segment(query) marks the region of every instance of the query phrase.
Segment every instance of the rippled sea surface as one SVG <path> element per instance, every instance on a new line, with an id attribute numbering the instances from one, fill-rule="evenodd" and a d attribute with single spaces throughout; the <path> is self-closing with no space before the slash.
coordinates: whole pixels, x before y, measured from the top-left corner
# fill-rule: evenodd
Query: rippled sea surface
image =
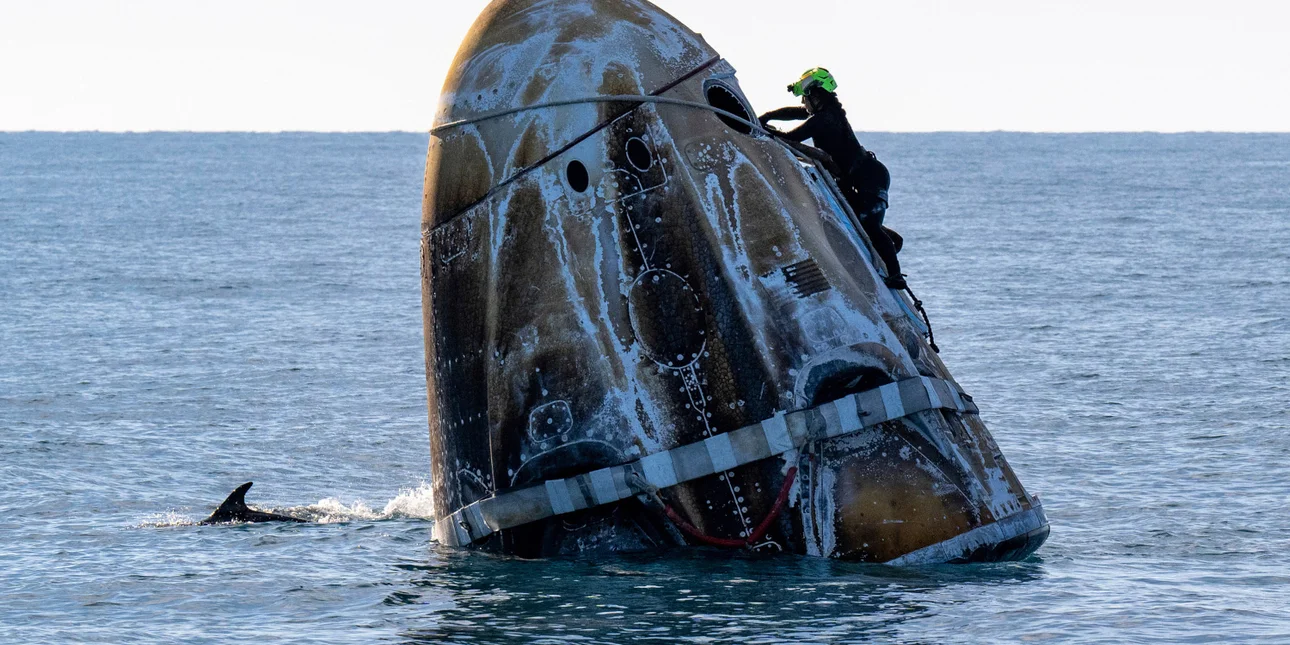
<path id="1" fill-rule="evenodd" d="M 0 642 L 153 642 L 701 643 L 1290 642 L 1290 135 L 1036 135 L 998 134 L 864 135 L 895 176 L 888 224 L 907 238 L 901 261 L 930 312 L 947 365 L 971 394 L 1026 487 L 1042 496 L 1053 528 L 1050 540 L 1026 562 L 902 569 L 795 557 L 764 559 L 709 550 L 581 560 L 526 561 L 441 549 L 431 540 L 418 263 L 419 212 L 426 135 L 0 134 Z M 320 522 L 296 525 L 195 526 L 236 484 L 254 479 L 251 503 L 308 515 Z"/>

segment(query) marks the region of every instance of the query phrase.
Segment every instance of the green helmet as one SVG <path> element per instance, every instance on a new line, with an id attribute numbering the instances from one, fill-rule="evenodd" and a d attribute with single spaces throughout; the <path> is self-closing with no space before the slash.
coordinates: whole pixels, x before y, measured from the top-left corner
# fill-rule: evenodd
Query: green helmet
<path id="1" fill-rule="evenodd" d="M 801 97 L 812 87 L 818 86 L 831 93 L 835 91 L 837 87 L 837 83 L 831 74 L 827 69 L 817 67 L 805 72 L 797 82 L 789 85 L 788 90 L 796 96 Z"/>

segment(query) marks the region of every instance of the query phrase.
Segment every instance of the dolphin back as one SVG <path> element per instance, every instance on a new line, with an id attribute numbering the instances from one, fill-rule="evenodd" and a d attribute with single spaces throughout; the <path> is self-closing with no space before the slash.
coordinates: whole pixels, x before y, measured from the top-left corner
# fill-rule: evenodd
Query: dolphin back
<path id="1" fill-rule="evenodd" d="M 254 482 L 246 482 L 235 489 L 208 518 L 198 524 L 205 525 L 238 522 L 269 522 L 273 521 L 304 522 L 307 520 L 289 516 L 263 512 L 252 509 L 245 503 L 245 496 Z"/>

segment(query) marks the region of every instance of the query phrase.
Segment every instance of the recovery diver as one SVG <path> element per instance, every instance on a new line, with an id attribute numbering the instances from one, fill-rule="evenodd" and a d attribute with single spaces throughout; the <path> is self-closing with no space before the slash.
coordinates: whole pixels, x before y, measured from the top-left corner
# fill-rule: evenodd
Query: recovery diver
<path id="1" fill-rule="evenodd" d="M 806 71 L 797 82 L 788 86 L 788 90 L 802 99 L 803 105 L 780 108 L 761 115 L 759 119 L 764 128 L 771 121 L 806 121 L 788 132 L 777 133 L 780 137 L 799 143 L 811 138 L 814 145 L 831 157 L 839 173 L 838 184 L 854 211 L 861 219 L 861 225 L 887 268 L 886 286 L 895 289 L 907 288 L 897 258 L 900 237 L 882 226 L 888 203 L 889 171 L 872 153 L 860 145 L 836 94 L 837 82 L 825 68 L 816 68 Z"/>

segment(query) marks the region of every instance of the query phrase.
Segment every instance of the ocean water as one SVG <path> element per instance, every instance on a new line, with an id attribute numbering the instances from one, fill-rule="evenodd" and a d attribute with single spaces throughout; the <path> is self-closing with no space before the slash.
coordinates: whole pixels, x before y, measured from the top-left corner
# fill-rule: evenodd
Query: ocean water
<path id="1" fill-rule="evenodd" d="M 797 557 L 762 558 L 711 550 L 533 562 L 446 549 L 432 542 L 418 267 L 418 219 L 426 134 L 0 134 L 0 642 L 819 643 L 1290 643 L 1290 135 L 989 134 L 863 135 L 895 175 L 888 223 L 908 240 L 902 256 L 911 284 L 929 308 L 945 361 L 971 394 L 1026 487 L 1042 496 L 1053 529 L 1049 542 L 1025 562 L 901 569 Z M 195 526 L 238 483 L 255 480 L 251 503 L 308 515 L 318 522 L 298 525 Z"/>

